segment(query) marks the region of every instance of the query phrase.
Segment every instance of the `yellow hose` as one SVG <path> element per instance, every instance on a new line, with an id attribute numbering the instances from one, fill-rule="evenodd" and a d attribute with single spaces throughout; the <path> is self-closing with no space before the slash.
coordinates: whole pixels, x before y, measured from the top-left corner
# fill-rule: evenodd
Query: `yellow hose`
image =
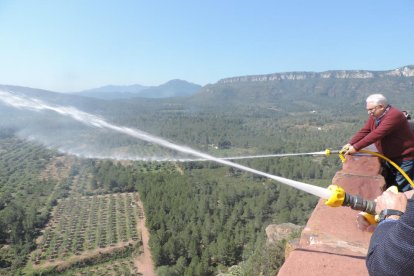
<path id="1" fill-rule="evenodd" d="M 410 184 L 414 189 L 414 184 L 410 177 L 395 163 L 388 158 L 383 155 L 378 153 L 379 152 L 374 152 L 367 150 L 362 149 L 362 150 L 357 151 L 360 152 L 370 154 L 381 158 L 385 160 L 398 170 L 405 178 Z M 342 149 L 339 153 L 339 155 L 342 161 L 346 160 L 345 159 L 343 150 Z"/>

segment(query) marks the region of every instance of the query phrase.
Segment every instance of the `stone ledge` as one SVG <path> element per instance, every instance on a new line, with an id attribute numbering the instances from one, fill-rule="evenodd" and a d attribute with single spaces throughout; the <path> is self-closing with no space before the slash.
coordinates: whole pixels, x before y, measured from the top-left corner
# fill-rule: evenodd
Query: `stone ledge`
<path id="1" fill-rule="evenodd" d="M 279 276 L 294 275 L 339 275 L 369 275 L 365 265 L 365 258 L 368 247 L 371 234 L 359 230 L 356 225 L 356 217 L 359 212 L 347 207 L 341 207 L 333 208 L 325 205 L 324 200 L 320 199 L 302 233 L 298 244 L 290 246 L 290 253 L 286 258 L 285 262 L 278 273 Z M 375 199 L 381 192 L 381 188 L 386 183 L 380 173 L 380 163 L 377 157 L 359 156 L 357 157 L 347 158 L 342 170 L 337 172 L 333 179 L 333 183 L 344 188 L 346 192 L 355 195 L 359 195 L 367 199 Z"/>

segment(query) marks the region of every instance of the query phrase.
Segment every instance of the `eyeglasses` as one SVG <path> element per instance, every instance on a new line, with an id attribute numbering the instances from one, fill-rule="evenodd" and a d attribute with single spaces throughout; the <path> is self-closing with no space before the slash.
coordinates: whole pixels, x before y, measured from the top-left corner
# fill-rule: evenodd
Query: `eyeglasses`
<path id="1" fill-rule="evenodd" d="M 379 105 L 376 106 L 372 108 L 368 109 L 367 110 L 368 114 L 373 114 L 379 106 Z"/>

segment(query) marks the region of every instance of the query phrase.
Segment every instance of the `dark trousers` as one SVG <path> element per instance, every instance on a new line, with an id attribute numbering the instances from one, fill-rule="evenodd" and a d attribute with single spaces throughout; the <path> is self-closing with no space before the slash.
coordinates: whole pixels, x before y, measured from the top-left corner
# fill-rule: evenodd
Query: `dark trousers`
<path id="1" fill-rule="evenodd" d="M 400 192 L 404 192 L 413 189 L 413 188 L 407 179 L 393 166 L 387 162 L 385 162 L 382 167 L 383 167 L 382 175 L 383 175 L 385 179 L 386 185 L 384 190 L 391 186 L 397 186 Z M 406 161 L 395 162 L 405 173 L 410 179 L 412 181 L 414 177 L 414 160 L 404 160 Z"/>

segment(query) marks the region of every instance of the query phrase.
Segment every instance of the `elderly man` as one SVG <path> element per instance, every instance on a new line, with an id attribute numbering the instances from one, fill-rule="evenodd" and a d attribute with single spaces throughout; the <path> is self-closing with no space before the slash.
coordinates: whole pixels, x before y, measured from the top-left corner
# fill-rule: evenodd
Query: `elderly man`
<path id="1" fill-rule="evenodd" d="M 351 139 L 344 147 L 348 150 L 344 154 L 350 155 L 374 143 L 378 151 L 398 165 L 412 180 L 414 176 L 414 134 L 411 130 L 407 120 L 403 113 L 396 108 L 389 105 L 387 99 L 381 94 L 372 94 L 366 100 L 366 107 L 369 117 L 365 124 Z M 389 167 L 394 176 L 395 183 L 388 183 L 389 186 L 397 184 L 399 191 L 407 191 L 413 188 L 404 176 L 397 170 L 388 164 L 384 164 Z"/>

